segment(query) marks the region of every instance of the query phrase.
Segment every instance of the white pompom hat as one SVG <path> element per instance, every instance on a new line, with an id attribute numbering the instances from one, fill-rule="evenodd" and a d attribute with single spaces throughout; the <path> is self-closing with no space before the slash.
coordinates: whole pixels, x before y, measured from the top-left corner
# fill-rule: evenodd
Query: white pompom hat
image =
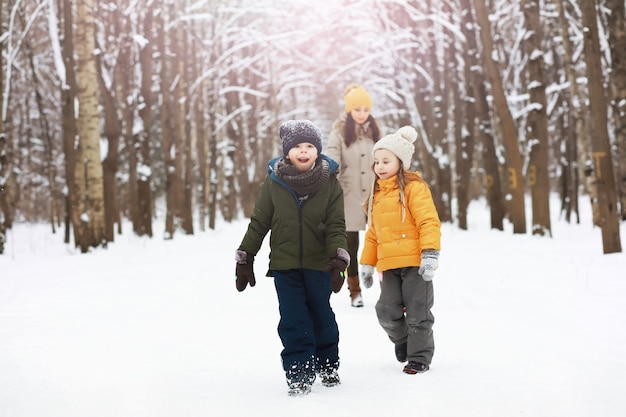
<path id="1" fill-rule="evenodd" d="M 412 157 L 415 150 L 414 142 L 417 138 L 417 132 L 412 126 L 403 126 L 396 133 L 385 136 L 375 143 L 372 153 L 379 149 L 386 149 L 390 151 L 400 159 L 405 169 L 409 169 L 411 164 Z"/>

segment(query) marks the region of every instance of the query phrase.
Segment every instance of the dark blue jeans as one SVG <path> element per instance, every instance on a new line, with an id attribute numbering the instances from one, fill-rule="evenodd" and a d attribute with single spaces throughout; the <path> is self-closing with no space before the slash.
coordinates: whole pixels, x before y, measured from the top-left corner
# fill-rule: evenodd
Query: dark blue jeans
<path id="1" fill-rule="evenodd" d="M 274 280 L 279 302 L 280 320 L 278 327 L 278 332 L 284 348 L 281 354 L 283 367 L 286 373 L 287 383 L 304 381 L 312 383 L 315 379 L 315 374 L 324 368 L 338 369 L 339 363 L 338 348 L 339 332 L 334 313 L 330 305 L 331 288 L 330 283 L 330 273 L 306 269 L 289 270 L 273 271 Z"/>

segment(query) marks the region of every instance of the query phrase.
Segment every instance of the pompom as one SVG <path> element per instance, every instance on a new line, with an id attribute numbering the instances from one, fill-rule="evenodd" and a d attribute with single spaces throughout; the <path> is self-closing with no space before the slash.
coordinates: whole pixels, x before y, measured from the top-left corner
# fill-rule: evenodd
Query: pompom
<path id="1" fill-rule="evenodd" d="M 411 143 L 415 142 L 417 138 L 417 131 L 411 126 L 405 126 L 400 128 L 397 132 L 400 136 L 406 140 Z"/>

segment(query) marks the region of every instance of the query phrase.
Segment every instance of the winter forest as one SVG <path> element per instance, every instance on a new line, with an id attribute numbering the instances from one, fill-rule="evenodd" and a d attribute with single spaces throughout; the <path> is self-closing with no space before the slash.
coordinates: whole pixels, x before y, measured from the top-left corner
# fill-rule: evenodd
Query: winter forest
<path id="1" fill-rule="evenodd" d="M 624 0 L 339 0 L 314 2 L 293 0 L 0 0 L 0 112 L 0 254 L 14 222 L 47 222 L 52 233 L 84 252 L 109 244 L 121 233 L 172 239 L 178 234 L 193 234 L 250 215 L 268 160 L 280 153 L 277 126 L 286 119 L 311 119 L 326 135 L 342 110 L 342 91 L 347 84 L 358 81 L 374 96 L 373 112 L 385 135 L 409 124 L 419 130 L 414 166 L 429 183 L 442 221 L 466 230 L 470 201 L 483 198 L 490 212 L 490 228 L 503 230 L 503 222 L 510 222 L 514 233 L 551 237 L 550 202 L 559 201 L 562 220 L 579 223 L 579 206 L 591 205 L 594 224 L 602 231 L 597 243 L 605 253 L 622 252 L 619 226 L 626 218 L 626 29 Z"/>

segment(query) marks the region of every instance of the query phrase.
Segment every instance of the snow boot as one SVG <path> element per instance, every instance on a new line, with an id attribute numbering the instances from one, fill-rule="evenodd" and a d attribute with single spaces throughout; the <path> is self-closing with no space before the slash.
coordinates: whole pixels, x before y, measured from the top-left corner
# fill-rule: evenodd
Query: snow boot
<path id="1" fill-rule="evenodd" d="M 311 384 L 310 384 L 306 382 L 294 382 L 289 384 L 289 386 L 288 395 L 292 397 L 303 396 L 308 395 L 311 391 Z"/>
<path id="2" fill-rule="evenodd" d="M 409 363 L 404 367 L 403 372 L 407 374 L 413 374 L 422 373 L 426 372 L 429 368 L 429 366 L 418 362 L 413 361 L 409 361 Z"/>
<path id="3" fill-rule="evenodd" d="M 338 373 L 336 369 L 329 369 L 321 372 L 320 371 L 321 384 L 326 387 L 332 387 L 340 384 L 341 382 Z"/>
<path id="4" fill-rule="evenodd" d="M 407 358 L 407 342 L 403 342 L 405 343 L 400 343 L 395 345 L 395 353 L 396 359 L 400 362 L 406 362 Z"/>
<path id="5" fill-rule="evenodd" d="M 361 294 L 361 290 L 358 276 L 348 276 L 348 288 L 350 293 L 351 301 L 351 305 L 354 307 L 363 307 L 363 299 Z"/>

